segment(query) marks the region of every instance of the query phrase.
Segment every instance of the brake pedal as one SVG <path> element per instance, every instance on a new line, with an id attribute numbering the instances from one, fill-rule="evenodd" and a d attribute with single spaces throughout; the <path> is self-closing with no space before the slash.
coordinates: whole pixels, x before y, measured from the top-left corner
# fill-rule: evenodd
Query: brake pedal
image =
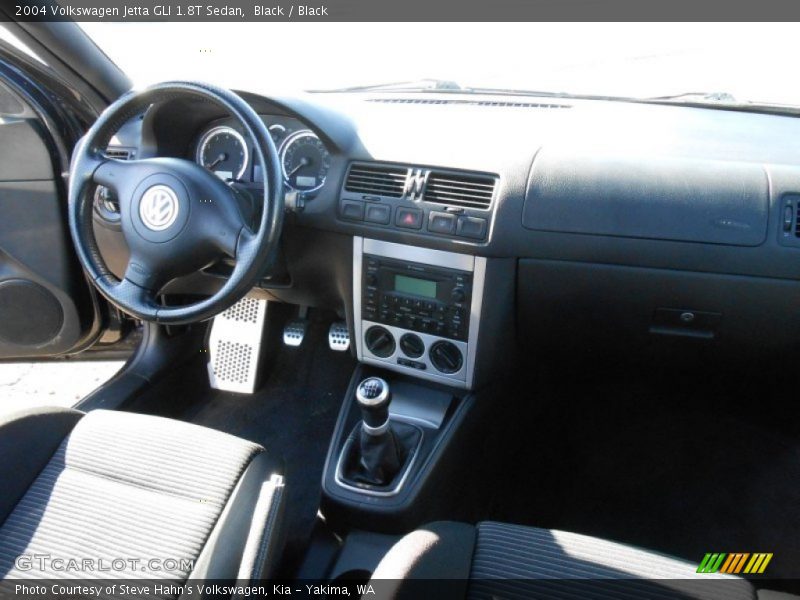
<path id="1" fill-rule="evenodd" d="M 297 347 L 301 345 L 307 331 L 308 323 L 305 319 L 295 319 L 287 323 L 283 331 L 283 341 L 286 346 Z"/>
<path id="2" fill-rule="evenodd" d="M 267 300 L 251 296 L 247 296 L 213 319 L 209 340 L 209 353 L 208 374 L 211 388 L 227 391 L 252 394 L 258 385 L 260 359 L 263 331 L 267 310 Z"/>
<path id="3" fill-rule="evenodd" d="M 328 339 L 330 349 L 336 351 L 347 351 L 350 346 L 350 340 L 349 331 L 346 322 L 340 322 L 342 321 L 332 323 L 329 330 Z"/>

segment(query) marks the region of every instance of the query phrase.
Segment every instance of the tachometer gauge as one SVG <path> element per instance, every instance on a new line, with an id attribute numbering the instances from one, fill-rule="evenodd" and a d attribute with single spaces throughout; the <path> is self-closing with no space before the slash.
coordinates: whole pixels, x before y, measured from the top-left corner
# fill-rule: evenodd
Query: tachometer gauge
<path id="1" fill-rule="evenodd" d="M 281 148 L 281 161 L 284 179 L 288 186 L 297 191 L 305 193 L 313 192 L 321 188 L 325 181 L 330 165 L 330 155 L 321 140 L 311 130 L 301 130 L 288 137 Z"/>
<path id="2" fill-rule="evenodd" d="M 223 180 L 232 179 L 236 180 L 241 179 L 245 172 L 249 158 L 249 151 L 244 138 L 238 131 L 226 126 L 218 126 L 205 133 L 198 144 L 196 162 L 211 171 Z"/>

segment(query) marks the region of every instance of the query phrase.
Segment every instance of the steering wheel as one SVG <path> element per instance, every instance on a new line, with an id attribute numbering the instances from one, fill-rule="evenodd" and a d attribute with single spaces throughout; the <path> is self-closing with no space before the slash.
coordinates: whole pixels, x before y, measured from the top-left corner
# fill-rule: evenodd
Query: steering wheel
<path id="1" fill-rule="evenodd" d="M 232 305 L 249 291 L 276 253 L 283 222 L 282 181 L 277 150 L 264 123 L 247 103 L 231 91 L 196 82 L 167 82 L 124 95 L 106 109 L 77 145 L 71 162 L 69 186 L 69 226 L 79 259 L 95 286 L 111 303 L 139 319 L 165 324 L 185 324 L 208 319 Z M 215 104 L 236 118 L 254 144 L 254 154 L 265 174 L 262 211 L 256 232 L 249 228 L 233 190 L 215 175 L 191 161 L 166 157 L 127 161 L 109 159 L 104 155 L 107 145 L 120 126 L 153 104 L 182 97 L 192 98 Z M 101 256 L 92 228 L 92 184 L 102 185 L 112 190 L 119 200 L 121 228 L 131 255 L 122 281 L 111 273 Z M 158 292 L 170 280 L 196 271 L 226 257 L 236 261 L 231 274 L 220 290 L 207 298 L 184 306 L 165 306 L 158 303 Z"/>

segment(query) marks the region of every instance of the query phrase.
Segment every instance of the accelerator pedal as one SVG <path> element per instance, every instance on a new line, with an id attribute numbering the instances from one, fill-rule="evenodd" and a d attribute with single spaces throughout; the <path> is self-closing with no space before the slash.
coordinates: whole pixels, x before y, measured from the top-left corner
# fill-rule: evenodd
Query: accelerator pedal
<path id="1" fill-rule="evenodd" d="M 340 322 L 332 322 L 329 330 L 328 339 L 330 349 L 336 351 L 347 351 L 350 346 L 350 340 L 349 331 L 346 322 Z"/>
<path id="2" fill-rule="evenodd" d="M 252 394 L 255 390 L 258 383 L 261 347 L 265 320 L 267 311 L 267 300 L 251 296 L 247 296 L 214 318 L 209 338 L 209 353 L 208 374 L 211 388 L 232 392 Z"/>

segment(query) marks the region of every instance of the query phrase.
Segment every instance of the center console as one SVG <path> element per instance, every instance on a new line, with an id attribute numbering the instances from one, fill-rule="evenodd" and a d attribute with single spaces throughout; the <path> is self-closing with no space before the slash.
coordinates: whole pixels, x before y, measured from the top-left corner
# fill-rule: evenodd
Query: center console
<path id="1" fill-rule="evenodd" d="M 363 238 L 355 236 L 353 252 L 356 351 L 360 361 L 418 377 L 467 389 L 472 388 L 487 259 L 464 254 L 434 250 Z"/>

